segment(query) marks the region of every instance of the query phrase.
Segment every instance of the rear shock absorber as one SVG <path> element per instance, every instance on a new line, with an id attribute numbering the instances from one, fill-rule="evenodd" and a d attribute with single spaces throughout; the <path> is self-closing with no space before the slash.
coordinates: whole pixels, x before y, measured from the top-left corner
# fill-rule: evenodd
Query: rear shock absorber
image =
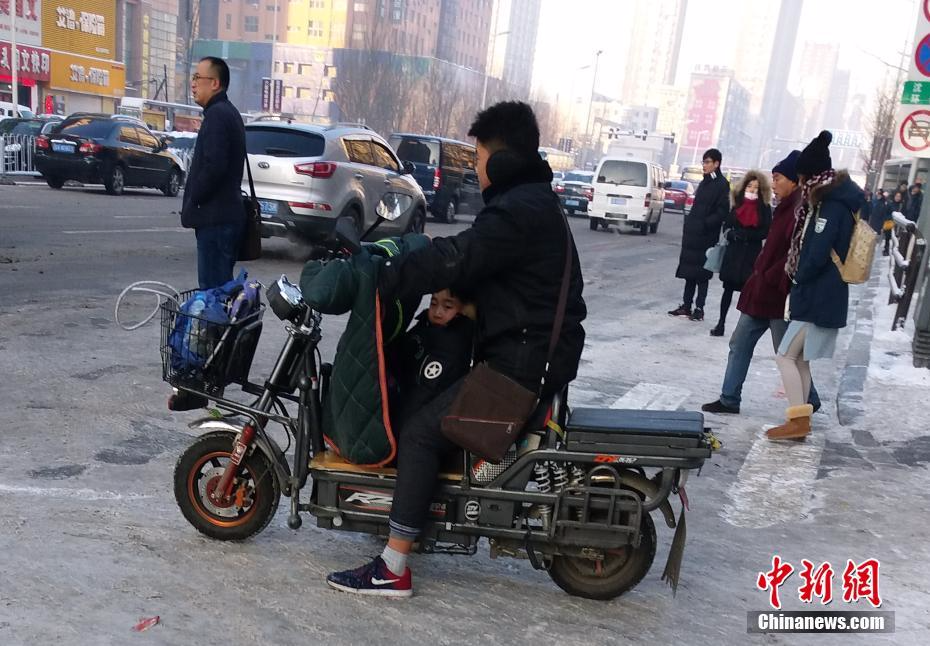
<path id="1" fill-rule="evenodd" d="M 574 487 L 578 487 L 584 484 L 586 476 L 585 470 L 577 464 L 572 464 L 570 469 L 571 473 L 569 481 L 569 486 Z M 584 510 L 579 507 L 576 511 L 576 520 L 580 522 L 584 522 Z"/>
<path id="2" fill-rule="evenodd" d="M 550 493 L 552 490 L 552 482 L 550 474 L 549 465 L 547 462 L 537 462 L 534 466 L 534 478 L 536 482 L 539 493 Z M 549 529 L 552 513 L 552 505 L 546 504 L 541 504 L 537 506 L 539 516 L 545 529 Z"/>
<path id="3" fill-rule="evenodd" d="M 569 483 L 569 475 L 563 463 L 558 463 L 554 462 L 550 464 L 552 476 L 552 485 L 554 493 L 561 493 Z"/>

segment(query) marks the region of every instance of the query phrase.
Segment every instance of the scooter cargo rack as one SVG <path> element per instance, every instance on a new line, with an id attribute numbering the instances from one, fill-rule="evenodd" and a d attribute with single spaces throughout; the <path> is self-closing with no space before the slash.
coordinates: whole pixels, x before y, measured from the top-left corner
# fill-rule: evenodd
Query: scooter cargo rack
<path id="1" fill-rule="evenodd" d="M 699 412 L 574 408 L 566 424 L 566 448 L 570 451 L 657 457 L 669 457 L 702 460 L 710 456 L 711 450 L 705 439 L 703 415 Z"/>

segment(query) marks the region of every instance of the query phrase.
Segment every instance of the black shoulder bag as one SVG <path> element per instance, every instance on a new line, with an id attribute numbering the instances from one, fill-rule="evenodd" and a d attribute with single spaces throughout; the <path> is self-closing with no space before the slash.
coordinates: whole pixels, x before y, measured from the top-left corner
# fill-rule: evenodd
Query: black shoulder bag
<path id="1" fill-rule="evenodd" d="M 564 319 L 572 261 L 571 233 L 563 212 L 562 218 L 566 231 L 565 261 L 558 303 L 548 350 L 544 374 L 536 393 L 483 363 L 476 365 L 466 377 L 448 413 L 441 421 L 441 430 L 444 436 L 453 443 L 494 464 L 500 463 L 509 447 L 515 442 L 537 405 L 549 371 L 549 367 Z"/>
<path id="2" fill-rule="evenodd" d="M 253 180 L 247 156 L 245 160 L 250 189 L 250 195 L 243 194 L 242 198 L 246 217 L 245 227 L 241 241 L 237 260 L 242 261 L 250 261 L 259 259 L 261 255 L 261 214 L 260 205 L 256 197 Z"/>

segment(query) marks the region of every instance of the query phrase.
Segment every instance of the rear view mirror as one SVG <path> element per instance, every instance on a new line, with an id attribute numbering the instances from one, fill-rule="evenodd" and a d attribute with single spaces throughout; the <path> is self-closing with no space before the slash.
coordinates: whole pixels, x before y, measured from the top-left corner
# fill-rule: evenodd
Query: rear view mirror
<path id="1" fill-rule="evenodd" d="M 349 217 L 341 217 L 336 220 L 334 231 L 335 236 L 341 247 L 348 250 L 353 254 L 358 253 L 361 249 L 361 245 L 358 232 L 356 228 L 354 219 Z"/>
<path id="2" fill-rule="evenodd" d="M 402 164 L 403 168 L 402 169 L 402 174 L 413 174 L 415 170 L 415 166 L 412 162 L 408 161 L 403 161 Z"/>

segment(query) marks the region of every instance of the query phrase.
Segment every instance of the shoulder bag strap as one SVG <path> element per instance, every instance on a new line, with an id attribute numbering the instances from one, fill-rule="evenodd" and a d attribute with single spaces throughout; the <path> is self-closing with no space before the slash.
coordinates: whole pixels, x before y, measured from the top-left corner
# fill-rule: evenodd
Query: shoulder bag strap
<path id="1" fill-rule="evenodd" d="M 557 204 L 565 230 L 565 259 L 556 313 L 548 349 L 544 375 L 540 385 L 540 393 L 546 381 L 556 345 L 562 329 L 567 302 L 572 262 L 572 237 L 568 222 L 560 203 Z"/>
<path id="2" fill-rule="evenodd" d="M 249 163 L 248 158 L 248 154 L 245 155 L 245 161 L 248 177 L 251 195 L 252 200 L 256 200 L 257 198 L 254 187 L 254 185 Z"/>

